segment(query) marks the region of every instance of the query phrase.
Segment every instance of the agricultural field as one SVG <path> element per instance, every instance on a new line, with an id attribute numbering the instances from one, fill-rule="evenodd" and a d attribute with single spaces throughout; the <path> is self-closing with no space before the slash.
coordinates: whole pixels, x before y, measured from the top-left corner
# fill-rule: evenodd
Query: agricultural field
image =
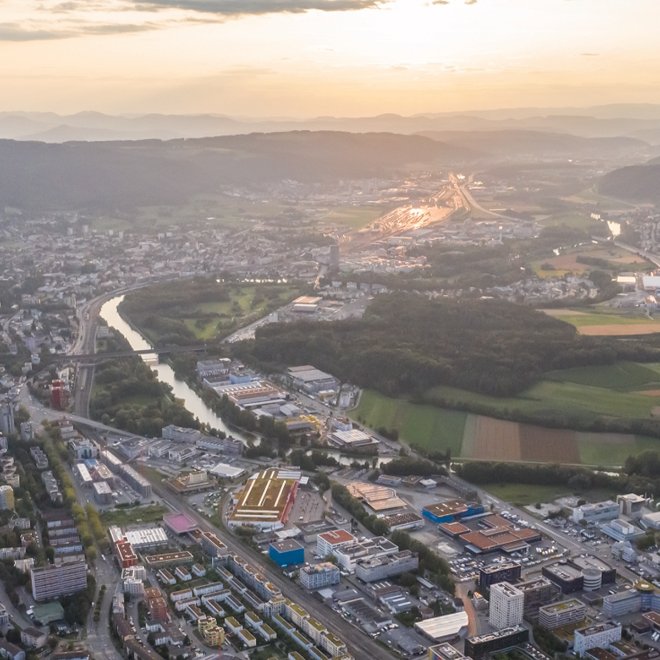
<path id="1" fill-rule="evenodd" d="M 427 393 L 427 399 L 437 405 L 422 405 L 388 397 L 366 390 L 352 416 L 373 428 L 397 429 L 402 440 L 427 451 L 451 451 L 453 456 L 477 460 L 488 460 L 618 466 L 630 455 L 636 455 L 650 449 L 660 450 L 660 439 L 632 434 L 583 432 L 567 428 L 558 429 L 490 417 L 487 412 L 500 416 L 553 417 L 567 425 L 591 423 L 600 418 L 651 419 L 660 417 L 660 364 L 643 364 L 623 362 L 612 365 L 578 368 L 550 372 L 544 380 L 515 397 L 498 398 L 449 387 L 437 387 Z M 477 409 L 484 414 L 474 414 L 451 409 L 455 407 Z"/>
<path id="2" fill-rule="evenodd" d="M 643 271 L 650 270 L 654 265 L 639 256 L 616 246 L 584 245 L 566 251 L 558 255 L 533 262 L 532 267 L 537 275 L 544 278 L 553 277 L 562 277 L 567 274 L 582 275 L 594 269 L 605 269 L 617 272 L 626 271 Z"/>
<path id="3" fill-rule="evenodd" d="M 581 334 L 595 336 L 618 336 L 650 334 L 660 332 L 660 319 L 652 319 L 647 316 L 639 308 L 625 313 L 618 313 L 611 311 L 600 311 L 593 309 L 587 311 L 575 310 L 565 309 L 553 309 L 541 310 L 547 314 L 575 326 Z"/>
<path id="4" fill-rule="evenodd" d="M 394 399 L 370 390 L 365 390 L 362 394 L 358 407 L 351 414 L 353 418 L 375 429 L 383 428 L 388 430 L 397 429 L 401 438 L 410 443 L 426 449 L 450 450 L 453 455 L 460 455 L 467 413 L 459 411 L 443 409 L 435 406 L 414 404 L 402 399 Z"/>

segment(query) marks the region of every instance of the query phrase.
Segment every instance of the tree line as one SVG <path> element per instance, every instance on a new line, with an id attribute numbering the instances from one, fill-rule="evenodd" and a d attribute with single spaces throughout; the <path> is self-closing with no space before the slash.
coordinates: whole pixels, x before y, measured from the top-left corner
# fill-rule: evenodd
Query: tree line
<path id="1" fill-rule="evenodd" d="M 235 348 L 240 356 L 270 370 L 276 370 L 292 364 L 310 363 L 340 378 L 363 387 L 374 388 L 387 395 L 420 395 L 434 386 L 448 385 L 496 396 L 512 396 L 537 382 L 547 371 L 572 367 L 612 363 L 621 359 L 647 361 L 660 360 L 660 349 L 648 343 L 578 335 L 574 326 L 527 307 L 497 300 L 467 300 L 431 299 L 422 295 L 393 293 L 379 296 L 369 305 L 363 318 L 321 323 L 302 321 L 286 324 L 269 324 L 258 329 L 254 340 L 242 343 Z"/>

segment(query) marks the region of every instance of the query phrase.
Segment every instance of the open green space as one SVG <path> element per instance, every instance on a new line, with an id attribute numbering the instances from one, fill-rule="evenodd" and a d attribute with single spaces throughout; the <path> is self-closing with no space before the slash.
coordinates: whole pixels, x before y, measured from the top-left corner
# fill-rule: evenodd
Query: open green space
<path id="1" fill-rule="evenodd" d="M 644 365 L 630 362 L 623 362 L 610 365 L 582 367 L 549 372 L 544 380 L 525 390 L 515 397 L 496 397 L 447 386 L 434 387 L 426 393 L 429 402 L 446 407 L 470 408 L 486 414 L 491 413 L 497 416 L 518 412 L 526 414 L 545 413 L 554 410 L 559 414 L 568 414 L 586 420 L 601 416 L 628 418 L 650 418 L 651 412 L 658 404 L 658 398 L 634 390 L 659 390 L 660 367 L 657 363 Z"/>
<path id="2" fill-rule="evenodd" d="M 622 466 L 630 455 L 638 455 L 646 451 L 660 451 L 660 439 L 638 435 L 626 436 L 626 441 L 622 441 L 620 436 L 615 436 L 612 441 L 607 441 L 607 434 L 585 433 L 576 433 L 577 444 L 581 460 L 584 465 L 601 466 Z"/>
<path id="3" fill-rule="evenodd" d="M 589 213 L 578 211 L 568 211 L 560 213 L 553 214 L 539 220 L 540 223 L 544 226 L 565 226 L 578 229 L 587 229 L 593 222 Z"/>
<path id="4" fill-rule="evenodd" d="M 121 508 L 105 511 L 101 515 L 102 522 L 106 525 L 112 525 L 127 526 L 133 524 L 160 522 L 163 516 L 167 511 L 166 507 L 159 505 L 144 506 Z"/>
<path id="5" fill-rule="evenodd" d="M 601 312 L 593 311 L 585 312 L 568 310 L 552 310 L 552 316 L 568 323 L 578 328 L 589 326 L 651 324 L 657 321 L 657 319 L 650 319 L 637 310 L 633 313 L 620 314 L 609 312 Z"/>
<path id="6" fill-rule="evenodd" d="M 368 225 L 386 212 L 383 209 L 371 206 L 342 206 L 333 209 L 321 217 L 322 221 L 340 224 L 352 229 L 359 229 Z"/>
<path id="7" fill-rule="evenodd" d="M 154 344 L 165 343 L 182 344 L 207 341 L 221 338 L 242 327 L 262 317 L 289 302 L 300 292 L 296 285 L 271 283 L 255 284 L 228 282 L 221 282 L 208 278 L 155 285 L 127 295 L 120 309 Z"/>
<path id="8" fill-rule="evenodd" d="M 372 428 L 396 429 L 401 439 L 411 444 L 430 451 L 443 451 L 450 448 L 452 455 L 460 455 L 467 413 L 461 411 L 449 410 L 430 405 L 415 404 L 401 399 L 390 398 L 370 390 L 365 390 L 362 394 L 358 407 L 352 411 L 351 416 Z"/>
<path id="9" fill-rule="evenodd" d="M 656 363 L 644 364 L 622 361 L 610 365 L 578 367 L 546 373 L 547 380 L 554 380 L 623 391 L 630 390 L 640 390 L 660 388 L 660 364 Z"/>
<path id="10" fill-rule="evenodd" d="M 571 489 L 565 486 L 558 485 L 503 483 L 490 483 L 488 484 L 480 485 L 483 489 L 492 494 L 496 497 L 517 506 L 523 506 L 538 503 L 550 502 L 560 497 L 572 495 Z"/>

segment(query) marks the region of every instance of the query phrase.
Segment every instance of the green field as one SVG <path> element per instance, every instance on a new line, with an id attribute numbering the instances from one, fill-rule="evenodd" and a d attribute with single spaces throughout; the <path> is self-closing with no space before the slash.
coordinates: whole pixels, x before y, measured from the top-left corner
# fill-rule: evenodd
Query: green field
<path id="1" fill-rule="evenodd" d="M 397 429 L 401 439 L 424 449 L 442 451 L 449 449 L 453 455 L 460 455 L 467 413 L 439 408 L 431 405 L 414 404 L 401 399 L 393 399 L 370 390 L 365 390 L 362 394 L 359 405 L 351 414 L 353 418 L 360 420 L 371 428 Z"/>
<path id="2" fill-rule="evenodd" d="M 583 385 L 600 387 L 623 391 L 639 390 L 660 388 L 660 364 L 656 363 L 643 364 L 631 362 L 619 362 L 611 365 L 579 367 L 551 372 L 546 375 L 547 380 L 564 381 Z"/>
<path id="3" fill-rule="evenodd" d="M 369 206 L 348 206 L 344 207 L 338 207 L 331 210 L 326 214 L 321 216 L 321 220 L 325 222 L 335 223 L 343 225 L 351 229 L 359 229 L 368 225 L 382 215 L 385 211 L 382 209 Z"/>
<path id="4" fill-rule="evenodd" d="M 550 372 L 546 380 L 542 381 L 514 397 L 500 398 L 445 386 L 435 387 L 426 394 L 429 402 L 442 406 L 470 407 L 498 416 L 506 411 L 528 414 L 543 413 L 553 410 L 586 420 L 601 416 L 649 419 L 652 409 L 660 404 L 660 398 L 640 393 L 635 390 L 651 390 L 660 389 L 660 365 L 656 363 L 647 365 L 625 362 L 613 365 L 579 368 Z"/>
<path id="5" fill-rule="evenodd" d="M 538 503 L 550 502 L 560 497 L 572 495 L 573 494 L 570 488 L 558 485 L 539 485 L 508 483 L 490 483 L 479 485 L 485 490 L 492 494 L 496 497 L 517 506 L 523 506 Z"/>
<path id="6" fill-rule="evenodd" d="M 364 391 L 359 404 L 351 416 L 373 428 L 397 429 L 402 440 L 423 450 L 440 451 L 450 450 L 453 456 L 477 459 L 488 456 L 483 448 L 496 446 L 490 442 L 505 442 L 510 460 L 560 460 L 561 454 L 549 459 L 547 451 L 535 450 L 535 438 L 540 443 L 551 442 L 545 428 L 528 424 L 522 426 L 512 421 L 505 432 L 488 417 L 512 419 L 519 415 L 528 419 L 551 419 L 570 429 L 570 424 L 589 424 L 604 418 L 637 419 L 652 419 L 652 411 L 660 405 L 660 363 L 644 364 L 623 362 L 612 365 L 577 368 L 549 373 L 547 378 L 515 397 L 499 398 L 445 386 L 434 388 L 426 394 L 431 405 L 414 404 L 402 399 L 393 399 L 369 390 Z M 627 433 L 568 431 L 572 460 L 586 465 L 601 466 L 621 466 L 627 457 L 651 450 L 660 451 L 660 439 Z M 477 409 L 484 417 L 451 408 Z"/>
<path id="7" fill-rule="evenodd" d="M 588 228 L 593 221 L 591 219 L 589 213 L 576 211 L 569 211 L 562 213 L 554 214 L 540 220 L 540 223 L 545 226 L 567 226 L 572 228 L 583 229 Z"/>
<path id="8" fill-rule="evenodd" d="M 637 311 L 633 314 L 619 314 L 607 312 L 582 312 L 567 310 L 556 311 L 552 311 L 552 316 L 563 321 L 571 324 L 578 328 L 589 326 L 620 325 L 638 325 L 651 324 L 658 321 L 655 319 L 650 319 L 640 311 Z"/>
<path id="9" fill-rule="evenodd" d="M 229 335 L 235 330 L 263 317 L 292 300 L 299 293 L 299 289 L 293 285 L 271 283 L 259 285 L 236 283 L 217 285 L 217 294 L 212 288 L 195 302 L 188 302 L 188 291 L 191 298 L 197 293 L 195 280 L 167 285 L 157 285 L 128 295 L 121 310 L 154 345 L 164 340 L 171 342 L 176 334 L 181 338 L 180 343 L 197 341 L 204 342 Z M 174 289 L 182 301 L 173 305 L 169 297 Z"/>

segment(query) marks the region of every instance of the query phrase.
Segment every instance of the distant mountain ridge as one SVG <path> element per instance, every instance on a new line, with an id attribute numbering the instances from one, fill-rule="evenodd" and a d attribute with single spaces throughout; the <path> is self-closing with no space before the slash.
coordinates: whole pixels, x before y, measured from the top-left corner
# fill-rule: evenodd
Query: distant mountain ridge
<path id="1" fill-rule="evenodd" d="M 621 199 L 629 200 L 635 202 L 649 202 L 660 204 L 660 158 L 656 158 L 645 164 L 629 166 L 617 169 L 603 176 L 599 181 L 598 188 L 602 194 Z"/>
<path id="2" fill-rule="evenodd" d="M 648 143 L 639 139 L 628 137 L 605 137 L 589 138 L 563 133 L 526 130 L 485 130 L 481 131 L 430 131 L 419 134 L 446 144 L 451 144 L 490 156 L 501 158 L 515 158 L 537 156 L 575 158 L 589 156 L 610 156 L 648 152 Z"/>
<path id="3" fill-rule="evenodd" d="M 37 210 L 46 209 L 129 208 L 143 205 L 180 203 L 197 194 L 216 193 L 224 186 L 245 185 L 290 179 L 308 182 L 382 176 L 403 171 L 411 164 L 449 166 L 474 158 L 471 152 L 422 137 L 382 133 L 300 132 L 240 135 L 210 138 L 162 141 L 158 140 L 108 142 L 68 142 L 64 144 L 0 140 L 0 205 Z"/>
<path id="4" fill-rule="evenodd" d="M 52 113 L 0 112 L 0 138 L 54 142 L 73 140 L 123 140 L 192 138 L 260 132 L 285 132 L 297 130 L 328 130 L 352 132 L 389 132 L 407 134 L 435 131 L 525 130 L 564 133 L 585 137 L 633 137 L 660 144 L 660 105 L 644 104 L 618 104 L 585 108 L 516 108 L 496 110 L 422 114 L 411 116 L 392 114 L 362 117 L 315 117 L 307 119 L 274 118 L 268 119 L 241 119 L 218 114 L 175 115 L 154 113 L 136 116 L 119 116 L 89 111 L 66 115 Z"/>

